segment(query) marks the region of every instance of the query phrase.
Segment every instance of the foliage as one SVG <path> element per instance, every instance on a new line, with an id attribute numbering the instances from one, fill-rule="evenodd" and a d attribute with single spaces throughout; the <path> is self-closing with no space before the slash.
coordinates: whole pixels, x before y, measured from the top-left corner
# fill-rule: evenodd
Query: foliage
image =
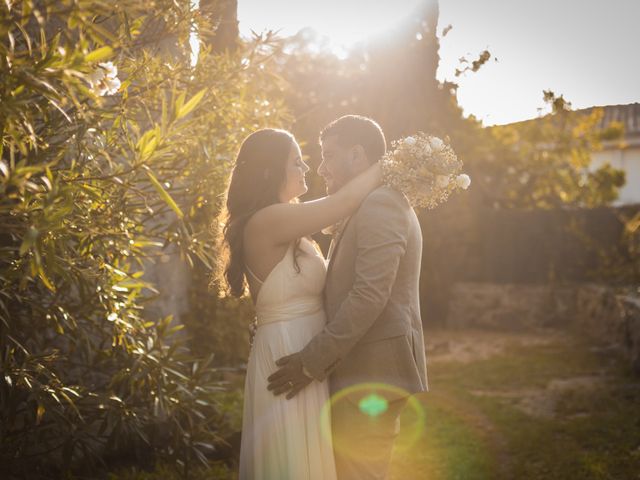
<path id="1" fill-rule="evenodd" d="M 468 60 L 464 56 L 460 60 L 460 65 L 465 64 L 465 67 L 456 68 L 455 73 L 455 77 L 459 77 L 468 71 L 475 72 L 479 71 L 481 67 L 489 61 L 491 57 L 491 53 L 485 49 L 479 55 L 477 59 L 472 61 L 470 65 Z"/>
<path id="2" fill-rule="evenodd" d="M 381 125 L 389 141 L 421 130 L 444 137 L 443 132 L 437 129 L 438 119 L 442 117 L 441 103 L 447 102 L 435 78 L 437 63 L 437 40 L 435 34 L 437 18 L 437 2 L 428 2 L 417 8 L 413 15 L 393 30 L 355 46 L 343 58 L 332 52 L 327 41 L 311 29 L 303 29 L 296 35 L 282 40 L 281 54 L 271 68 L 287 88 L 285 92 L 286 101 L 295 118 L 293 130 L 314 165 L 320 161 L 318 134 L 326 124 L 344 114 L 360 114 L 372 117 Z M 323 186 L 318 183 L 310 194 L 315 195 L 323 191 Z"/>
<path id="3" fill-rule="evenodd" d="M 624 262 L 622 267 L 628 279 L 628 283 L 640 284 L 640 212 L 638 212 L 630 218 L 623 218 L 625 227 L 622 242 L 628 254 L 629 262 Z"/>
<path id="4" fill-rule="evenodd" d="M 317 34 L 307 29 L 283 41 L 282 52 L 272 70 L 287 84 L 286 100 L 296 118 L 294 132 L 306 144 L 313 163 L 319 161 L 318 132 L 327 123 L 345 113 L 358 113 L 371 116 L 381 124 L 389 140 L 420 131 L 451 139 L 451 144 L 474 178 L 479 179 L 467 196 L 471 203 L 500 208 L 554 208 L 568 205 L 590 207 L 609 204 L 617 198 L 618 188 L 624 184 L 624 173 L 607 165 L 595 170 L 591 166 L 591 153 L 601 148 L 601 141 L 619 139 L 623 132 L 615 125 L 601 131 L 602 109 L 595 109 L 587 115 L 572 112 L 570 102 L 550 91 L 544 92 L 544 100 L 553 113 L 542 118 L 510 125 L 485 128 L 472 116 L 465 117 L 456 100 L 457 84 L 436 81 L 438 41 L 433 29 L 429 29 L 434 13 L 427 9 L 421 13 L 423 21 L 403 25 L 392 35 L 365 43 L 351 50 L 345 59 L 337 58 Z M 490 60 L 491 52 L 483 51 L 471 65 L 457 70 L 475 72 Z"/>
<path id="5" fill-rule="evenodd" d="M 625 290 L 640 285 L 640 210 L 637 206 L 619 207 L 614 213 L 619 222 L 621 232 L 616 242 L 611 242 L 605 245 L 597 242 L 578 224 L 571 224 L 570 229 L 585 250 L 598 259 L 597 267 L 589 272 L 590 280 L 618 286 Z"/>
<path id="6" fill-rule="evenodd" d="M 21 0 L 8 2 L 0 10 L 0 276 L 0 466 L 8 477 L 50 478 L 75 469 L 88 469 L 123 458 L 122 453 L 152 461 L 157 454 L 188 471 L 194 460 L 204 461 L 230 430 L 226 416 L 215 403 L 223 385 L 209 358 L 194 358 L 169 317 L 155 318 L 147 307 L 155 289 L 144 273 L 168 251 L 177 251 L 187 263 L 201 268 L 215 261 L 209 231 L 237 145 L 249 131 L 266 124 L 280 126 L 288 119 L 268 74 L 261 66 L 271 58 L 273 47 L 269 38 L 256 38 L 233 53 L 212 54 L 203 43 L 198 63 L 191 67 L 188 40 L 195 25 L 213 29 L 208 20 L 191 11 L 189 0 L 121 1 Z M 116 95 L 99 97 L 89 81 L 101 61 L 114 63 L 123 84 Z"/>
<path id="7" fill-rule="evenodd" d="M 180 480 L 180 475 L 176 474 L 175 469 L 170 465 L 162 464 L 152 471 L 147 471 L 136 468 L 121 470 L 109 474 L 108 480 Z M 194 468 L 189 478 L 192 480 L 233 480 L 237 479 L 237 474 L 224 464 L 220 463 L 215 463 L 208 468 L 203 467 Z"/>
<path id="8" fill-rule="evenodd" d="M 205 355 L 209 352 L 215 352 L 214 365 L 220 367 L 233 370 L 242 369 L 246 362 L 249 354 L 250 334 L 255 315 L 253 304 L 248 296 L 240 298 L 228 297 L 220 297 L 206 291 L 207 277 L 211 272 L 202 264 L 193 269 L 192 286 L 189 292 L 189 302 L 190 310 L 182 316 L 182 320 L 191 338 L 190 345 L 195 354 Z"/>
<path id="9" fill-rule="evenodd" d="M 544 95 L 544 101 L 553 108 L 551 114 L 541 118 L 515 124 L 490 128 L 488 152 L 481 165 L 482 173 L 477 177 L 491 205 L 506 208 L 555 208 L 566 206 L 592 207 L 609 204 L 618 197 L 618 188 L 624 185 L 625 179 L 624 172 L 605 165 L 598 169 L 590 169 L 591 153 L 600 149 L 602 136 L 611 137 L 611 130 L 603 132 L 598 128 L 603 110 L 596 109 L 587 115 L 571 112 L 570 104 L 561 97 L 547 90 Z"/>

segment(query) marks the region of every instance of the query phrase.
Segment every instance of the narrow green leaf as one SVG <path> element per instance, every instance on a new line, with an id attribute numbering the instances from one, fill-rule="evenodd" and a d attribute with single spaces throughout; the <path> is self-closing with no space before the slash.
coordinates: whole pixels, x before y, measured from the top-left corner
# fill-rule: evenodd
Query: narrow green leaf
<path id="1" fill-rule="evenodd" d="M 38 230 L 34 227 L 30 227 L 25 236 L 20 247 L 19 252 L 20 256 L 25 255 L 31 248 L 35 243 L 37 239 L 39 234 Z"/>
<path id="2" fill-rule="evenodd" d="M 177 214 L 179 218 L 183 218 L 184 214 L 174 200 L 164 188 L 151 171 L 147 169 L 147 174 L 154 187 L 161 197 L 173 211 Z"/>
<path id="3" fill-rule="evenodd" d="M 38 425 L 40 424 L 45 412 L 45 406 L 40 403 L 38 403 L 36 414 L 36 425 Z"/>
<path id="4" fill-rule="evenodd" d="M 151 157 L 155 150 L 159 142 L 160 130 L 157 126 L 156 128 L 149 130 L 142 135 L 139 140 L 136 146 L 140 153 L 140 161 L 143 162 Z"/>
<path id="5" fill-rule="evenodd" d="M 141 161 L 144 161 L 150 158 L 154 152 L 158 144 L 157 137 L 153 136 L 154 137 L 151 137 L 149 141 L 145 143 L 144 147 L 141 150 Z"/>
<path id="6" fill-rule="evenodd" d="M 106 46 L 93 51 L 89 53 L 85 57 L 85 62 L 98 62 L 107 59 L 113 55 L 113 48 Z"/>
<path id="7" fill-rule="evenodd" d="M 40 266 L 38 269 L 38 275 L 41 280 L 46 287 L 50 290 L 54 292 L 56 291 L 55 287 L 45 274 L 44 269 Z"/>
<path id="8" fill-rule="evenodd" d="M 202 89 L 197 93 L 185 104 L 179 109 L 176 118 L 179 119 L 185 116 L 193 110 L 200 102 L 206 93 L 206 89 Z"/>
<path id="9" fill-rule="evenodd" d="M 182 92 L 178 97 L 176 100 L 174 109 L 177 115 L 183 107 L 186 95 L 186 92 Z"/>
<path id="10" fill-rule="evenodd" d="M 161 131 L 163 135 L 166 134 L 168 123 L 168 111 L 167 100 L 165 96 L 163 94 L 162 99 L 162 104 L 161 125 Z"/>

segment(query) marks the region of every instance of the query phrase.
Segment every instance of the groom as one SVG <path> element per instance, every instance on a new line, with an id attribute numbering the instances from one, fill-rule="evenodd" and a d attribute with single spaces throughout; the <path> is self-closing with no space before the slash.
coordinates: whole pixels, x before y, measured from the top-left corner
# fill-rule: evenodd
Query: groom
<path id="1" fill-rule="evenodd" d="M 269 377 L 269 389 L 276 395 L 286 393 L 290 399 L 314 380 L 323 381 L 328 375 L 333 399 L 331 410 L 333 443 L 339 480 L 386 478 L 393 444 L 399 430 L 399 415 L 410 394 L 427 390 L 426 360 L 419 304 L 419 276 L 421 260 L 422 236 L 417 218 L 404 195 L 383 185 L 368 196 L 354 215 L 340 223 L 331 244 L 324 296 L 327 324 L 301 351 L 277 361 L 280 369 Z M 322 162 L 317 171 L 325 180 L 329 194 L 336 192 L 351 179 L 379 160 L 386 151 L 384 135 L 378 124 L 367 117 L 348 115 L 331 122 L 321 133 Z"/>

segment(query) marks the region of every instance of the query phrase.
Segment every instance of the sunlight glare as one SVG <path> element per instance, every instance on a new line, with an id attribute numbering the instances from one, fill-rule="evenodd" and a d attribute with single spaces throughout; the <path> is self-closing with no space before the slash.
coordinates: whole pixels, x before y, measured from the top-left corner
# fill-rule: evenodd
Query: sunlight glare
<path id="1" fill-rule="evenodd" d="M 194 67 L 197 63 L 200 49 L 200 45 L 199 38 L 196 26 L 194 25 L 191 30 L 189 38 L 189 43 L 191 51 L 190 60 L 191 67 Z M 200 0 L 191 0 L 190 6 L 192 11 L 199 9 Z"/>
<path id="2" fill-rule="evenodd" d="M 400 6 L 397 2 L 387 0 L 375 2 L 360 0 L 347 1 L 329 0 L 322 2 L 304 2 L 288 0 L 276 0 L 269 2 L 262 0 L 246 0 L 238 3 L 238 15 L 241 34 L 249 37 L 252 30 L 258 33 L 268 30 L 279 31 L 282 36 L 293 35 L 306 25 L 328 39 L 331 50 L 342 58 L 346 58 L 346 50 L 361 42 L 391 29 L 415 11 L 418 6 L 425 3 L 424 0 L 404 0 Z"/>

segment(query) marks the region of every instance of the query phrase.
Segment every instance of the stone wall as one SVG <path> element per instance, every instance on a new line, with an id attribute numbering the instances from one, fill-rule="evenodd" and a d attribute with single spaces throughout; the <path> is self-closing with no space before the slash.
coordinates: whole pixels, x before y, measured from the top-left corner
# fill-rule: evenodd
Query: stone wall
<path id="1" fill-rule="evenodd" d="M 452 199 L 437 209 L 419 212 L 423 235 L 423 260 L 421 274 L 421 309 L 430 322 L 444 325 L 451 302 L 452 288 L 460 282 L 469 282 L 493 284 L 561 284 L 591 282 L 606 283 L 611 276 L 632 283 L 640 282 L 637 272 L 632 267 L 637 260 L 624 221 L 640 212 L 640 204 L 618 208 L 604 207 L 591 209 L 567 208 L 552 210 L 491 209 L 479 201 L 472 204 L 465 194 Z"/>
<path id="2" fill-rule="evenodd" d="M 546 285 L 477 283 L 462 282 L 454 285 L 448 310 L 447 326 L 456 327 L 470 327 L 521 330 L 558 325 L 566 322 L 566 318 L 572 315 L 575 308 L 577 293 L 575 287 L 551 287 Z"/>
<path id="3" fill-rule="evenodd" d="M 599 285 L 582 285 L 577 287 L 576 305 L 573 323 L 585 331 L 588 335 L 599 338 L 622 347 L 629 357 L 634 371 L 640 374 L 640 290 L 636 289 L 635 292 L 619 293 L 608 287 Z"/>
<path id="4" fill-rule="evenodd" d="M 524 331 L 542 327 L 576 327 L 590 336 L 621 347 L 627 354 L 635 371 L 640 374 L 640 295 L 638 291 L 621 293 L 607 286 L 590 284 L 577 284 L 558 286 L 539 284 L 505 284 L 460 282 L 455 284 L 452 289 L 446 325 L 455 328 L 465 327 Z"/>

